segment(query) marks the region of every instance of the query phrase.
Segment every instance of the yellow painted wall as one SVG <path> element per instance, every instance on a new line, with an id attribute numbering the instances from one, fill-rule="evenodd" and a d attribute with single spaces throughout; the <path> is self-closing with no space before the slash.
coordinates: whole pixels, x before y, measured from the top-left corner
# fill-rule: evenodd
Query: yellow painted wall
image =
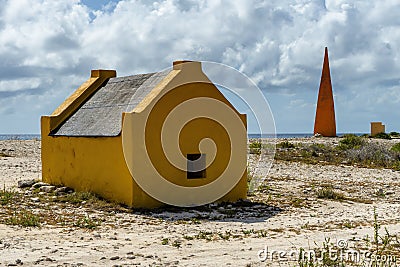
<path id="1" fill-rule="evenodd" d="M 207 177 L 203 179 L 186 179 L 186 172 L 172 165 L 170 160 L 164 155 L 161 143 L 161 129 L 167 128 L 163 125 L 167 116 L 173 109 L 189 100 L 202 98 L 217 100 L 223 103 L 214 107 L 205 105 L 200 107 L 202 111 L 206 110 L 210 111 L 212 117 L 221 112 L 226 105 L 234 114 L 228 114 L 228 124 L 233 123 L 236 115 L 240 121 L 240 125 L 229 132 L 231 138 L 236 136 L 234 156 L 233 165 L 240 169 L 241 175 L 237 172 L 231 172 L 231 180 L 237 177 L 238 183 L 229 193 L 224 195 L 219 201 L 233 201 L 246 198 L 247 190 L 247 176 L 246 165 L 247 147 L 246 116 L 239 114 L 202 72 L 200 63 L 194 62 L 178 66 L 174 66 L 174 70 L 130 113 L 125 113 L 122 133 L 125 157 L 133 177 L 147 179 L 148 188 L 143 188 L 147 192 L 152 191 L 156 188 L 160 188 L 159 198 L 165 197 L 171 200 L 168 204 L 183 203 L 188 206 L 203 202 L 204 195 L 214 193 L 215 189 L 222 186 L 228 188 L 227 183 L 220 183 L 213 187 L 208 187 L 203 193 L 194 191 L 199 187 L 210 185 L 224 171 L 231 156 L 230 141 L 226 132 L 221 126 L 209 119 L 198 118 L 190 122 L 180 131 L 180 135 L 168 134 L 165 143 L 175 142 L 178 135 L 181 152 L 184 155 L 198 152 L 199 141 L 205 138 L 213 139 L 217 145 L 217 157 L 214 163 L 207 168 Z M 174 189 L 174 185 L 193 187 L 194 190 L 180 192 Z M 190 104 L 184 111 L 174 116 L 183 116 L 185 112 L 192 112 Z M 181 158 L 180 162 L 184 165 L 186 160 Z M 164 179 L 156 180 L 161 175 Z M 182 126 L 177 123 L 176 128 Z M 179 156 L 175 157 L 179 163 Z M 182 198 L 182 202 L 176 201 Z"/>
<path id="2" fill-rule="evenodd" d="M 230 140 L 228 134 L 223 126 L 211 119 L 205 118 L 198 118 L 185 125 L 180 134 L 179 139 L 180 148 L 183 155 L 189 154 L 200 153 L 199 148 L 200 141 L 205 138 L 210 138 L 215 142 L 217 153 L 213 163 L 206 170 L 207 174 L 205 179 L 186 179 L 186 172 L 178 169 L 170 164 L 164 154 L 161 145 L 160 138 L 161 128 L 168 114 L 179 104 L 195 97 L 204 97 L 217 99 L 225 104 L 230 105 L 213 84 L 199 83 L 191 83 L 175 88 L 164 95 L 157 102 L 151 112 L 147 122 L 149 129 L 145 134 L 146 142 L 150 158 L 153 164 L 161 175 L 172 183 L 183 186 L 195 187 L 211 183 L 213 181 L 221 175 L 229 163 L 231 150 Z M 242 191 L 233 192 L 222 200 L 245 198 L 247 193 L 246 187 L 242 187 Z M 247 176 L 247 171 L 242 176 L 242 182 L 246 182 Z M 242 117 L 244 125 L 246 125 L 246 120 Z"/>
<path id="3" fill-rule="evenodd" d="M 99 138 L 81 137 L 45 137 L 42 134 L 42 162 L 43 166 L 42 173 L 43 181 L 53 184 L 60 185 L 66 185 L 78 191 L 88 191 L 99 194 L 105 198 L 121 202 L 128 205 L 132 205 L 132 197 L 133 181 L 125 163 L 123 156 L 121 142 L 121 137 L 103 137 Z M 46 118 L 42 118 L 42 124 L 46 122 Z"/>

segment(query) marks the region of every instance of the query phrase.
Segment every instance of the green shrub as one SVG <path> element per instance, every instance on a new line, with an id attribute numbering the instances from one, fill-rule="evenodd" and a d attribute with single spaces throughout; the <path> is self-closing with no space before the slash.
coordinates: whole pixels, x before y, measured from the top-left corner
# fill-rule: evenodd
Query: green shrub
<path id="1" fill-rule="evenodd" d="M 90 229 L 96 229 L 100 224 L 101 223 L 97 220 L 91 219 L 88 215 L 85 217 L 79 218 L 72 224 L 76 227 Z"/>
<path id="2" fill-rule="evenodd" d="M 344 200 L 345 198 L 343 194 L 335 191 L 332 187 L 328 186 L 329 187 L 323 187 L 317 191 L 317 197 L 323 199 L 340 200 Z"/>
<path id="3" fill-rule="evenodd" d="M 3 190 L 0 190 L 0 205 L 6 205 L 10 203 L 13 199 L 16 194 L 14 191 L 8 190 L 4 186 Z"/>
<path id="4" fill-rule="evenodd" d="M 373 138 L 384 139 L 391 139 L 391 136 L 389 134 L 385 133 L 381 132 L 383 133 L 379 133 L 373 136 Z"/>
<path id="5" fill-rule="evenodd" d="M 353 134 L 347 134 L 342 137 L 344 138 L 340 140 L 338 147 L 338 149 L 343 150 L 353 149 L 357 149 L 361 147 L 365 144 L 365 140 L 361 137 L 359 137 Z"/>
<path id="6" fill-rule="evenodd" d="M 294 144 L 289 142 L 286 140 L 287 141 L 283 141 L 277 144 L 277 147 L 280 148 L 295 148 L 295 145 Z"/>
<path id="7" fill-rule="evenodd" d="M 260 141 L 254 141 L 249 144 L 250 154 L 261 154 L 261 151 L 262 145 Z"/>
<path id="8" fill-rule="evenodd" d="M 38 215 L 34 214 L 30 211 L 26 210 L 22 210 L 18 212 L 15 212 L 11 217 L 10 216 L 6 222 L 6 224 L 13 225 L 17 225 L 25 227 L 36 227 L 40 225 L 40 218 Z"/>
<path id="9" fill-rule="evenodd" d="M 391 132 L 388 134 L 392 137 L 400 137 L 400 133 L 392 131 L 393 132 Z"/>
<path id="10" fill-rule="evenodd" d="M 370 167 L 376 166 L 385 167 L 389 167 L 396 159 L 395 154 L 387 149 L 387 147 L 382 144 L 374 143 L 369 143 L 358 149 L 350 149 L 346 151 L 346 155 L 351 162 L 357 163 L 361 163 Z"/>
<path id="11" fill-rule="evenodd" d="M 396 161 L 392 164 L 391 168 L 397 171 L 400 171 L 400 161 Z"/>
<path id="12" fill-rule="evenodd" d="M 322 152 L 328 149 L 328 148 L 325 144 L 321 144 L 317 143 L 316 144 L 312 144 L 308 147 L 311 149 L 318 152 Z"/>
<path id="13" fill-rule="evenodd" d="M 394 152 L 400 153 L 400 143 L 396 143 L 396 144 L 392 146 L 390 150 Z"/>

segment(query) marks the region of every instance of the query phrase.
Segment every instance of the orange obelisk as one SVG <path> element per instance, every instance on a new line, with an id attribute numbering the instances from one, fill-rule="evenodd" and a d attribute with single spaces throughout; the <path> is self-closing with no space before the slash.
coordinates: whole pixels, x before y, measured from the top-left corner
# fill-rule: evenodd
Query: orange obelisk
<path id="1" fill-rule="evenodd" d="M 325 46 L 325 52 L 322 72 L 319 90 L 317 106 L 315 119 L 314 130 L 314 134 L 320 134 L 326 137 L 332 137 L 336 136 L 336 126 L 335 117 L 334 102 L 332 88 L 330 73 L 328 54 L 328 50 Z"/>

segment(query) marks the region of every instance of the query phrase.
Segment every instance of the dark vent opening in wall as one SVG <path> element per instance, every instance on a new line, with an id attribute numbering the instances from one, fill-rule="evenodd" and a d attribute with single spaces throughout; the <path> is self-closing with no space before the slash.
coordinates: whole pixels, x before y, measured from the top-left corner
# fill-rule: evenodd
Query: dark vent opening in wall
<path id="1" fill-rule="evenodd" d="M 199 154 L 187 154 L 187 179 L 195 179 L 206 178 L 206 154 L 202 154 L 198 153 Z"/>

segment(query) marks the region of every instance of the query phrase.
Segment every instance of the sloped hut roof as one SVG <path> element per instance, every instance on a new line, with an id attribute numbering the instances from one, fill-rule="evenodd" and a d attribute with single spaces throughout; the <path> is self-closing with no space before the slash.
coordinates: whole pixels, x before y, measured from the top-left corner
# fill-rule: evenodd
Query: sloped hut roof
<path id="1" fill-rule="evenodd" d="M 52 136 L 112 136 L 116 136 L 121 133 L 122 119 L 122 113 L 133 110 L 150 92 L 157 84 L 167 76 L 170 70 L 166 71 L 146 74 L 140 74 L 131 76 L 111 78 L 106 82 L 72 115 L 62 123 L 60 127 L 51 133 Z"/>

